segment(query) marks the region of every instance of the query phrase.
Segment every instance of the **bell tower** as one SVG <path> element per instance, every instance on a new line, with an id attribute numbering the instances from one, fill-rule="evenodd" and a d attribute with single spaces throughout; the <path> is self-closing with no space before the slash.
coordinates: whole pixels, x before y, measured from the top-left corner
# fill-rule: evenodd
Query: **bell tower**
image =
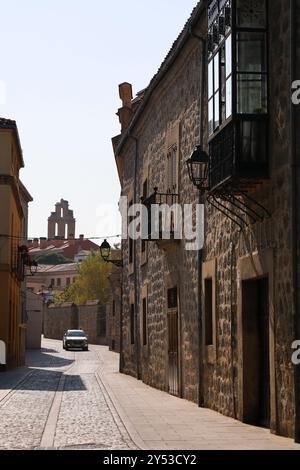
<path id="1" fill-rule="evenodd" d="M 68 201 L 61 199 L 61 201 L 55 205 L 55 212 L 52 212 L 48 220 L 48 239 L 53 239 L 56 237 L 63 239 L 75 238 L 75 229 L 76 221 L 74 218 L 73 211 L 69 209 L 69 205 Z"/>

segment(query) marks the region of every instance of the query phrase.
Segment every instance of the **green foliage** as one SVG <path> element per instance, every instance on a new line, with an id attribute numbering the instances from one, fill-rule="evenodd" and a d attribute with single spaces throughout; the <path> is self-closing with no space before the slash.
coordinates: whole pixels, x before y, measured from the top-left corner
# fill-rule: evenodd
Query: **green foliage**
<path id="1" fill-rule="evenodd" d="M 36 259 L 37 263 L 41 265 L 58 265 L 71 263 L 75 262 L 66 258 L 60 254 L 54 253 L 47 253 L 49 254 L 42 255 L 37 258 Z"/>
<path id="2" fill-rule="evenodd" d="M 70 301 L 79 304 L 83 303 L 89 300 L 100 300 L 103 304 L 107 302 L 109 290 L 109 283 L 108 278 L 111 272 L 111 266 L 109 263 L 105 263 L 102 259 L 100 253 L 93 252 L 89 257 L 78 265 L 79 274 L 74 283 L 67 288 L 64 294 L 66 301 Z"/>
<path id="3" fill-rule="evenodd" d="M 60 305 L 66 302 L 68 302 L 72 301 L 71 298 L 69 290 L 69 288 L 67 288 L 62 292 L 54 294 L 53 298 L 55 303 Z"/>

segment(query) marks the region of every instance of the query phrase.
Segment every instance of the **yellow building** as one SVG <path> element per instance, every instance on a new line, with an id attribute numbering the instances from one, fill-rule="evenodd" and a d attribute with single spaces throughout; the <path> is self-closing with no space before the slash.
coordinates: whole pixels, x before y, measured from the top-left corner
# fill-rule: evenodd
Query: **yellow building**
<path id="1" fill-rule="evenodd" d="M 20 292 L 23 275 L 23 258 L 20 249 L 26 241 L 21 239 L 23 220 L 24 216 L 19 189 L 19 171 L 24 165 L 18 131 L 15 121 L 0 118 L 0 342 L 5 343 L 6 351 L 6 365 L 11 367 L 20 365 L 24 355 L 21 346 L 24 342 L 24 328 L 20 323 Z"/>

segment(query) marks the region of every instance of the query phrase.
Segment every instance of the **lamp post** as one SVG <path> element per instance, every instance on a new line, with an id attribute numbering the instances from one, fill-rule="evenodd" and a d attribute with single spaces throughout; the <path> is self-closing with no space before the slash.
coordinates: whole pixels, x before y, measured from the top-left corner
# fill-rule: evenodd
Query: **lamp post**
<path id="1" fill-rule="evenodd" d="M 198 189 L 199 197 L 198 204 L 204 204 L 204 193 L 209 190 L 209 155 L 203 150 L 201 145 L 198 145 L 192 153 L 187 162 L 188 171 L 190 180 L 194 186 Z M 199 349 L 199 392 L 198 403 L 200 407 L 204 407 L 203 377 L 203 324 L 202 317 L 203 319 L 202 310 L 202 274 L 203 250 L 199 248 L 198 255 L 198 327 Z"/>

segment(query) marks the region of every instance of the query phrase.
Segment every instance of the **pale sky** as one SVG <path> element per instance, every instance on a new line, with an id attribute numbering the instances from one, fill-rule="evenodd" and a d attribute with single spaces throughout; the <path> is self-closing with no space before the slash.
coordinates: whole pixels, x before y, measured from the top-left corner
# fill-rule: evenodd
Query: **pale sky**
<path id="1" fill-rule="evenodd" d="M 56 202 L 63 198 L 68 200 L 77 220 L 76 235 L 83 234 L 90 237 L 113 235 L 120 232 L 117 207 L 120 190 L 111 144 L 111 137 L 120 133 L 120 127 L 116 113 L 119 107 L 118 84 L 127 81 L 133 84 L 134 93 L 146 87 L 157 70 L 196 4 L 198 0 L 24 0 L 10 0 L 1 4 L 0 28 L 1 34 L 0 57 L 0 116 L 17 120 L 24 155 L 25 167 L 20 176 L 35 200 L 30 204 L 29 237 L 47 236 L 47 219 Z"/>

